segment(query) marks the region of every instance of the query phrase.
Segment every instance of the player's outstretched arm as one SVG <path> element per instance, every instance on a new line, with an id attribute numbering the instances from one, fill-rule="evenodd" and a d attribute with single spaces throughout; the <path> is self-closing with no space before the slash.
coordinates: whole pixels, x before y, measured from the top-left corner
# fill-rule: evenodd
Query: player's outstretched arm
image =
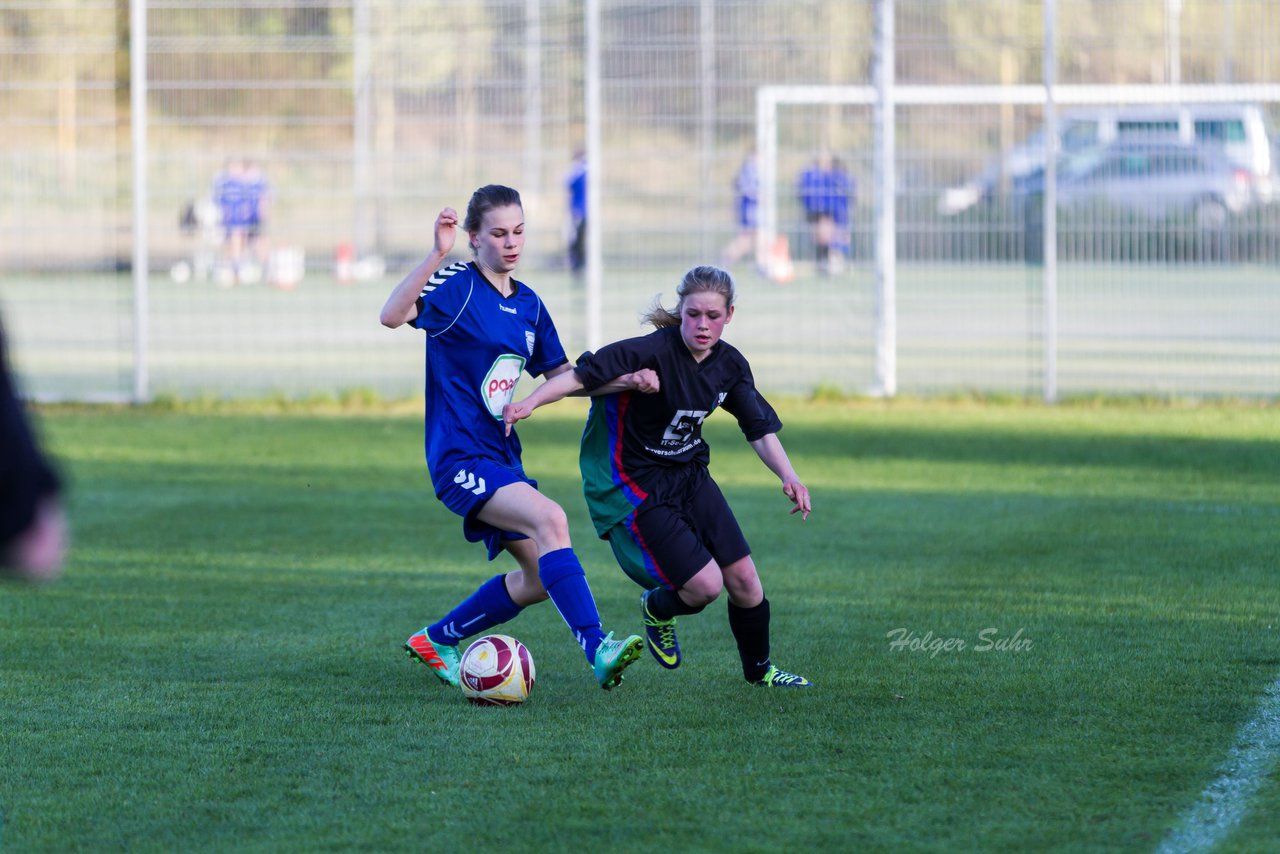
<path id="1" fill-rule="evenodd" d="M 505 426 L 505 434 L 509 436 L 513 425 L 520 420 L 530 417 L 536 407 L 557 401 L 583 388 L 583 384 L 574 371 L 565 365 L 563 370 L 553 374 L 549 372 L 549 378 L 522 401 L 508 404 L 503 407 L 503 418 Z"/>
<path id="2" fill-rule="evenodd" d="M 782 482 L 783 491 L 793 503 L 792 514 L 799 512 L 805 520 L 811 511 L 811 503 L 808 489 L 798 478 L 776 433 L 771 433 L 749 443 L 767 467 L 779 477 Z"/>
<path id="3" fill-rule="evenodd" d="M 660 381 L 656 372 L 648 368 L 644 368 L 637 371 L 619 376 L 613 380 L 588 392 L 581 390 L 574 392 L 569 396 L 583 396 L 596 397 L 624 391 L 632 390 L 647 394 L 657 393 L 660 389 Z"/>
<path id="4" fill-rule="evenodd" d="M 440 267 L 452 249 L 455 240 L 458 217 L 454 208 L 445 207 L 435 220 L 433 249 L 424 260 L 401 281 L 392 292 L 381 311 L 380 322 L 389 328 L 396 328 L 413 319 L 416 311 L 416 302 L 428 280 Z"/>

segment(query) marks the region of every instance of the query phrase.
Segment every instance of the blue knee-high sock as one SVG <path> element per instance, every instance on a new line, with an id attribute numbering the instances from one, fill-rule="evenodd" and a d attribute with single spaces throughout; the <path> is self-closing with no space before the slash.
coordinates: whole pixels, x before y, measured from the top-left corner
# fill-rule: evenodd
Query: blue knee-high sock
<path id="1" fill-rule="evenodd" d="M 542 555 L 539 560 L 539 578 L 565 622 L 573 632 L 589 663 L 594 663 L 596 650 L 604 636 L 601 626 L 600 617 L 581 564 L 572 548 L 564 548 Z"/>
<path id="2" fill-rule="evenodd" d="M 434 644 L 456 645 L 461 640 L 513 619 L 523 609 L 512 600 L 506 588 L 504 575 L 499 574 L 485 582 L 477 590 L 440 620 L 427 628 L 428 636 Z"/>

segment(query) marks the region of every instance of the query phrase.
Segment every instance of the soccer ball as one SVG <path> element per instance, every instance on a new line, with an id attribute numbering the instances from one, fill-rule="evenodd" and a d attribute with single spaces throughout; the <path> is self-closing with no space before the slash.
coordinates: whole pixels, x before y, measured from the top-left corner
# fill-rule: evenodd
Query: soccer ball
<path id="1" fill-rule="evenodd" d="M 535 682 L 535 667 L 531 654 L 521 642 L 507 635 L 496 634 L 482 637 L 470 644 L 461 657 L 459 668 L 459 681 L 463 693 L 472 704 L 506 706 L 522 703 L 527 697 Z"/>

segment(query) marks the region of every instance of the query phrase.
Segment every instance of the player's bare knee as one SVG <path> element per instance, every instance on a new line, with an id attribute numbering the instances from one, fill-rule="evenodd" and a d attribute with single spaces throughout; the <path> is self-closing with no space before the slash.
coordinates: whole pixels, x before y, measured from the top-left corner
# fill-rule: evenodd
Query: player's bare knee
<path id="1" fill-rule="evenodd" d="M 535 521 L 536 527 L 535 537 L 543 553 L 561 548 L 567 548 L 571 543 L 567 517 L 561 506 L 548 500 L 540 511 Z"/>
<path id="2" fill-rule="evenodd" d="M 734 602 L 751 601 L 757 601 L 763 598 L 763 589 L 758 573 L 751 558 L 749 556 L 725 567 L 723 571 L 724 584 Z"/>
<path id="3" fill-rule="evenodd" d="M 718 598 L 724 587 L 724 580 L 717 568 L 713 570 L 710 566 L 697 574 L 681 588 L 681 595 L 687 604 L 697 607 L 704 606 L 714 601 Z"/>

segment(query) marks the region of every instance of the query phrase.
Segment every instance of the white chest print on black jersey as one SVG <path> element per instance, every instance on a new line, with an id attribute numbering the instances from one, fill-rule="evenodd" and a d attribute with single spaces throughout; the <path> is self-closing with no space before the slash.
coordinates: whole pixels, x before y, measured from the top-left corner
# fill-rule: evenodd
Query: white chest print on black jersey
<path id="1" fill-rule="evenodd" d="M 663 445 L 676 445 L 688 442 L 695 428 L 700 425 L 709 413 L 701 410 L 677 410 L 671 421 L 664 432 Z"/>

